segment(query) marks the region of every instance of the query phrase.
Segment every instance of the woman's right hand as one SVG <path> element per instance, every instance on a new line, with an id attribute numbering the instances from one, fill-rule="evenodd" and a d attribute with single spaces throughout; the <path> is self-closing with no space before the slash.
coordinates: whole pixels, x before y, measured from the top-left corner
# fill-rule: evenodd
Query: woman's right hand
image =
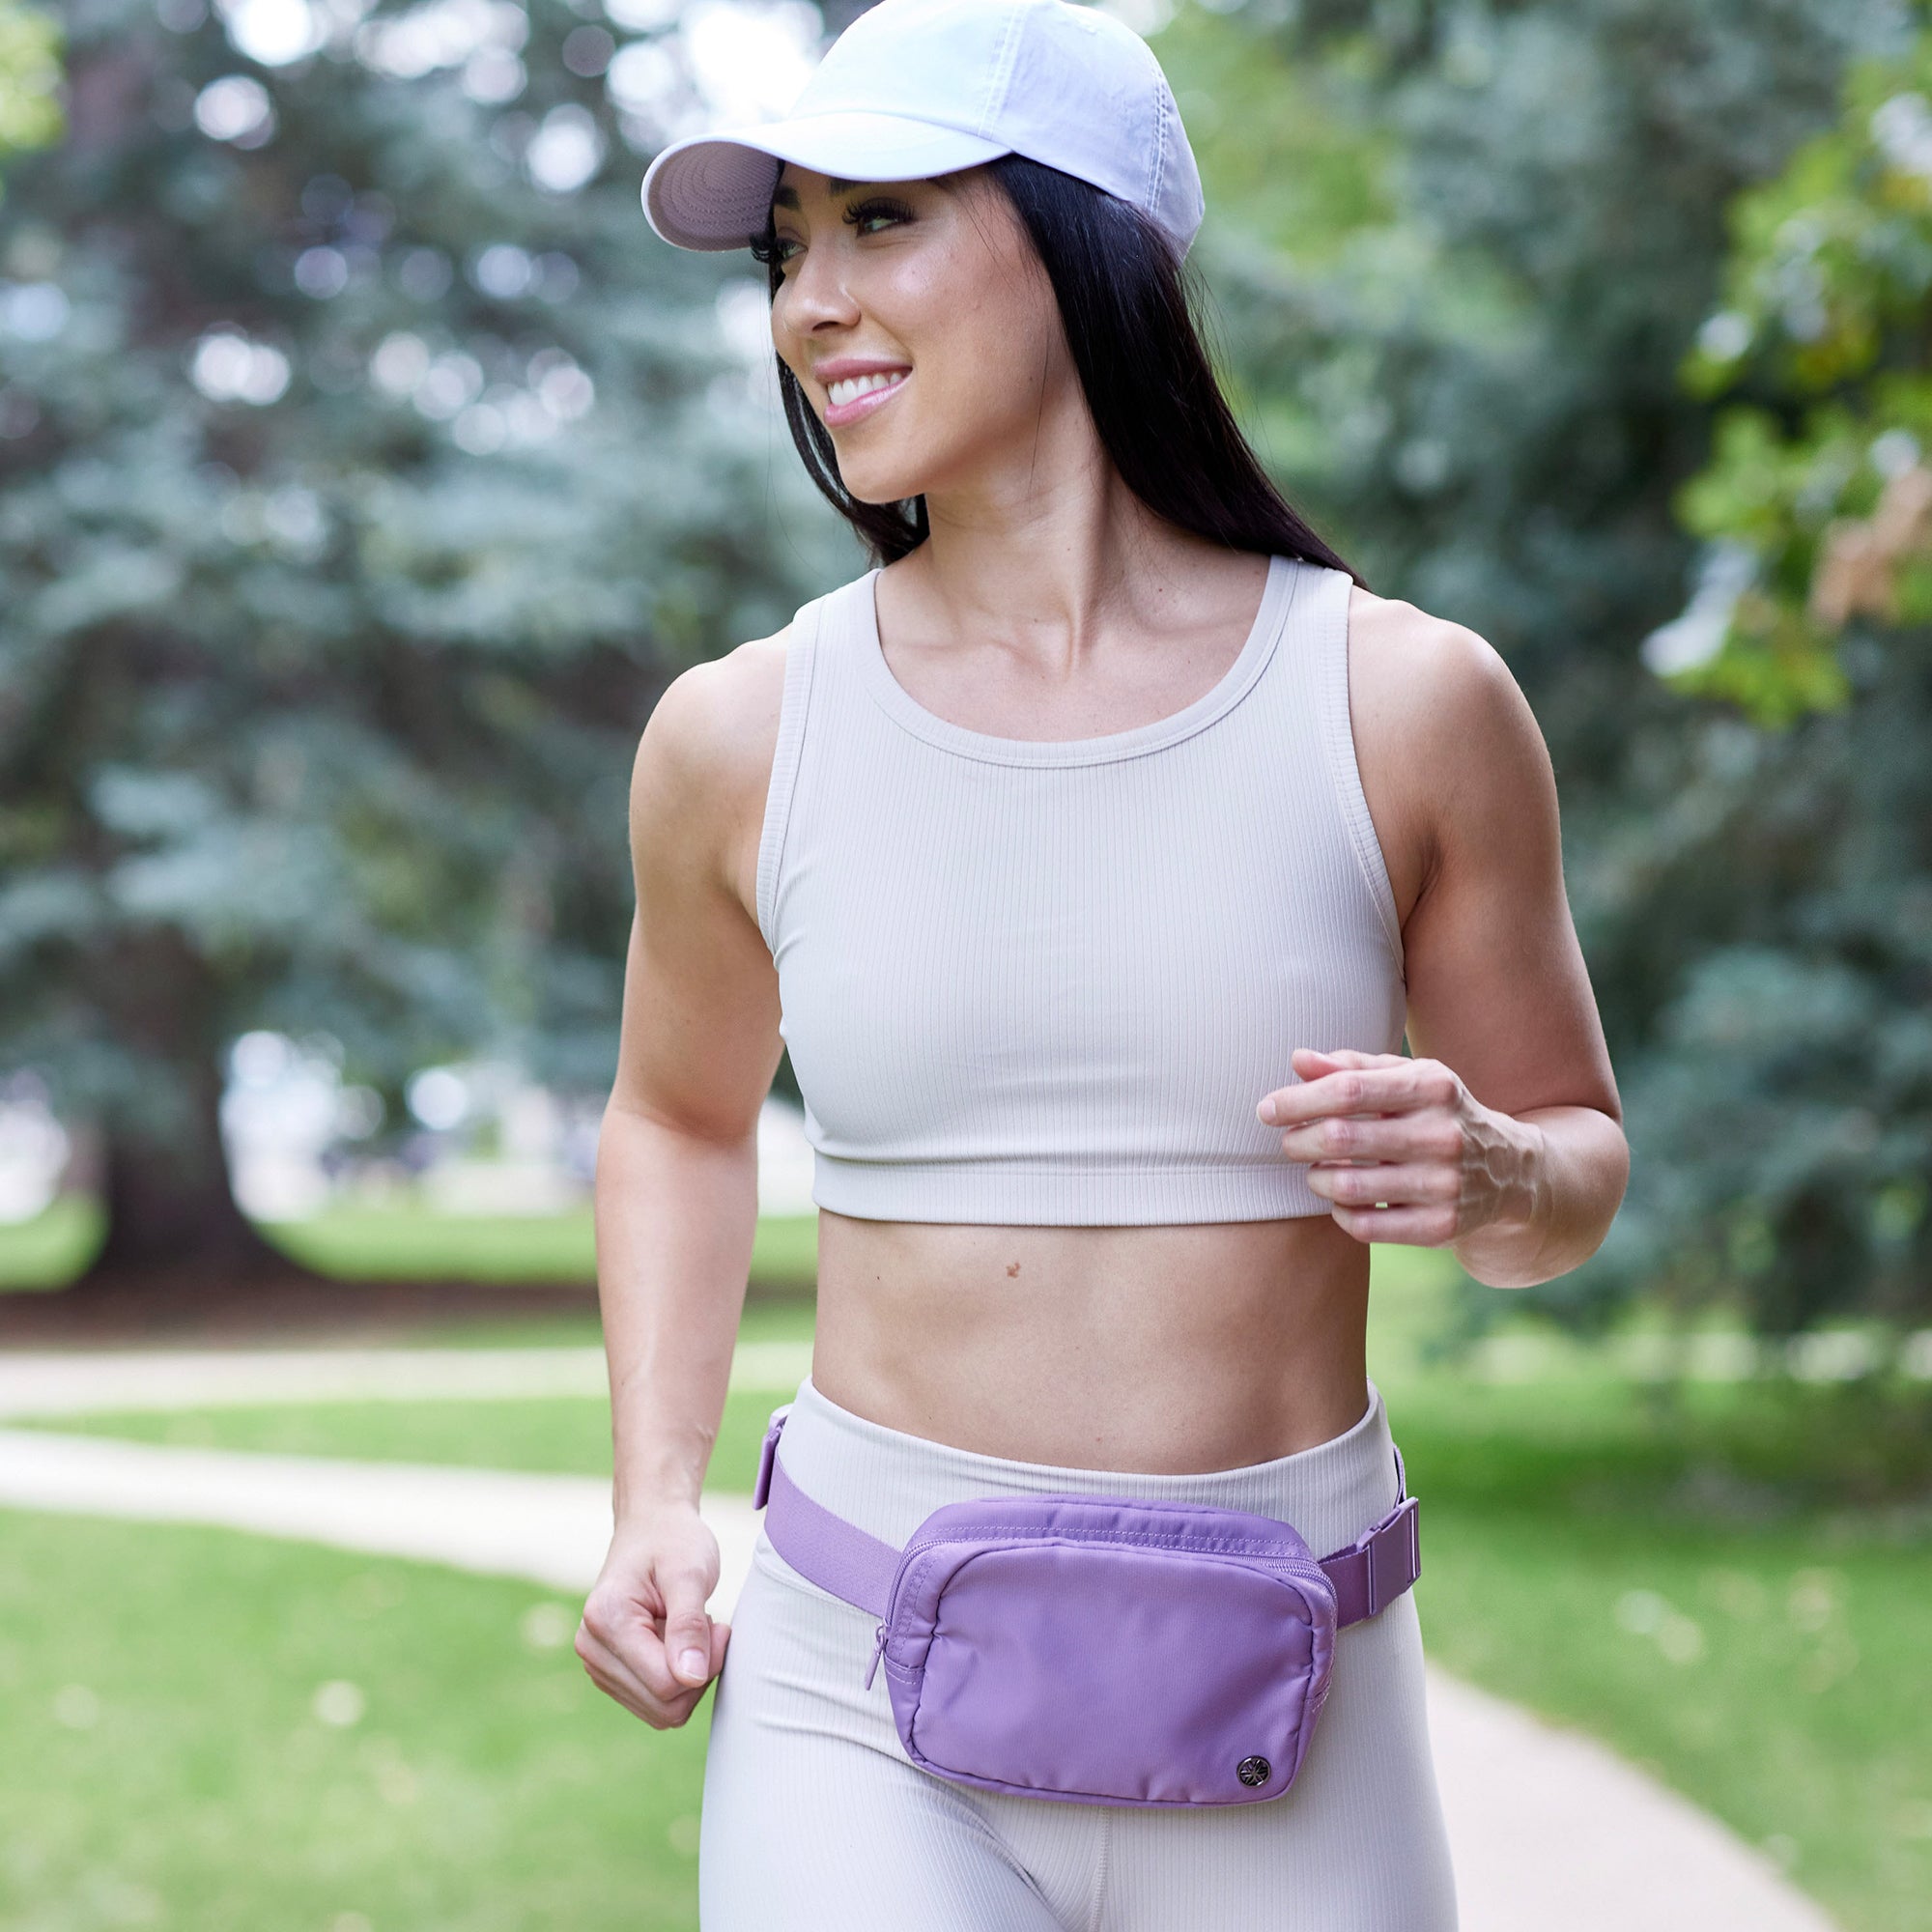
<path id="1" fill-rule="evenodd" d="M 657 1729 L 680 1726 L 687 1720 L 712 1677 L 723 1667 L 731 1627 L 712 1620 L 704 1606 L 722 1573 L 718 1543 L 693 1504 L 661 1504 L 619 1522 L 600 1574 L 588 1595 L 575 1642 L 576 1652 L 599 1689 Z"/>

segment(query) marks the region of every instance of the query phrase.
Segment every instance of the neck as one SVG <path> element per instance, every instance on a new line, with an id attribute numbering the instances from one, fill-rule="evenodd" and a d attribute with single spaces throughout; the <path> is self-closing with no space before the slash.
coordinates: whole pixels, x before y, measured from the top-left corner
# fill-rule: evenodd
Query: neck
<path id="1" fill-rule="evenodd" d="M 1012 645 L 1063 671 L 1077 668 L 1107 631 L 1158 614 L 1212 546 L 1155 516 L 1130 491 L 1108 459 L 1083 407 L 1077 422 L 1041 420 L 1038 436 L 954 482 L 925 491 L 929 537 L 891 571 L 905 601 L 887 595 L 922 640 L 948 641 L 962 637 Z"/>

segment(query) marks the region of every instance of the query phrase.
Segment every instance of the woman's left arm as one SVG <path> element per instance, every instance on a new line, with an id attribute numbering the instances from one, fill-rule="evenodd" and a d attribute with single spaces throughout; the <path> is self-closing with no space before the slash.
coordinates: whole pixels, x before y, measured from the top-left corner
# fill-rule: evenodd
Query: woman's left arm
<path id="1" fill-rule="evenodd" d="M 1555 778 L 1539 724 L 1504 661 L 1479 635 L 1399 603 L 1375 603 L 1372 622 L 1351 616 L 1350 693 L 1362 782 L 1378 824 L 1397 829 L 1385 844 L 1403 860 L 1398 893 L 1412 899 L 1402 923 L 1410 1057 L 1297 1049 L 1294 1083 L 1263 1098 L 1259 1118 L 1284 1126 L 1283 1152 L 1309 1163 L 1309 1182 L 1356 1238 L 1452 1248 L 1471 1276 L 1496 1288 L 1530 1286 L 1571 1270 L 1598 1249 L 1625 1194 L 1630 1158 L 1608 1050 L 1565 894 Z"/>

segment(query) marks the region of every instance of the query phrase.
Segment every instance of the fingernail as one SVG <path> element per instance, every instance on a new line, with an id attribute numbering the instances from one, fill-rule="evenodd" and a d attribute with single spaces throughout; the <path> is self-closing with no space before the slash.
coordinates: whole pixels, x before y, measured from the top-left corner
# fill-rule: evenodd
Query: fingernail
<path id="1" fill-rule="evenodd" d="M 704 1653 L 693 1647 L 680 1653 L 679 1667 L 682 1674 L 694 1678 L 702 1676 L 708 1671 L 708 1659 Z"/>
<path id="2" fill-rule="evenodd" d="M 1263 1101 L 1260 1105 L 1259 1112 L 1261 1120 L 1267 1123 L 1274 1123 L 1277 1117 L 1277 1108 L 1275 1102 L 1270 1098 Z"/>

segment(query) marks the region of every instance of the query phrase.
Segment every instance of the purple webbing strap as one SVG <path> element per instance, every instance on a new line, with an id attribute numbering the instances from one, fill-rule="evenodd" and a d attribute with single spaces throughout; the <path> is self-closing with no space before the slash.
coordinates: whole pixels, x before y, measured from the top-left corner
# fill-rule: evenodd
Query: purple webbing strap
<path id="1" fill-rule="evenodd" d="M 789 1406 L 775 1412 L 763 1442 L 753 1498 L 753 1510 L 767 1507 L 766 1532 L 776 1551 L 799 1574 L 835 1595 L 883 1619 L 900 1550 L 864 1531 L 812 1499 L 792 1482 L 776 1453 Z M 1406 1493 L 1406 1476 L 1399 1449 L 1396 1453 L 1399 1492 L 1397 1504 L 1350 1547 L 1319 1560 L 1336 1591 L 1338 1627 L 1372 1617 L 1415 1581 L 1420 1573 L 1417 1499 Z"/>
<path id="2" fill-rule="evenodd" d="M 766 1487 L 772 1503 L 766 1514 L 766 1532 L 781 1557 L 809 1580 L 882 1619 L 886 1614 L 893 1577 L 902 1551 L 866 1532 L 811 1499 L 791 1481 L 781 1463 L 774 1459 Z"/>

